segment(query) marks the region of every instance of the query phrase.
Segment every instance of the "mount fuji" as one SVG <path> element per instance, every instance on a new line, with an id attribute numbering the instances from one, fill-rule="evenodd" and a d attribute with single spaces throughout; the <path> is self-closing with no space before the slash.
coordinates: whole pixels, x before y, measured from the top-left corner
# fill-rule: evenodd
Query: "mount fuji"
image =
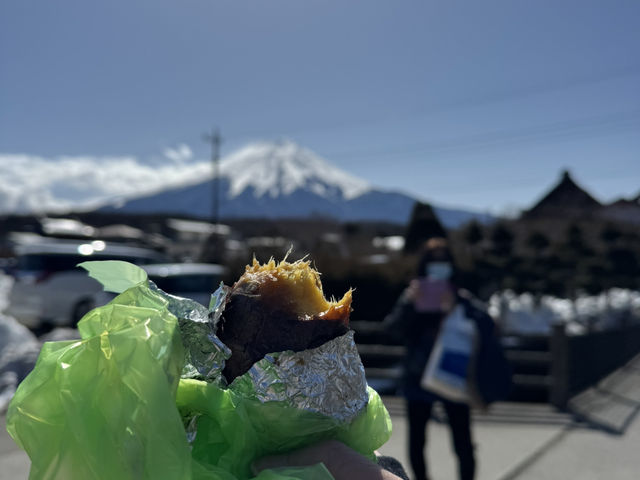
<path id="1" fill-rule="evenodd" d="M 344 221 L 365 220 L 405 224 L 417 199 L 404 193 L 377 189 L 365 181 L 339 169 L 312 152 L 290 141 L 252 143 L 223 158 L 220 163 L 219 186 L 219 213 L 221 218 L 260 218 L 329 217 Z M 155 213 L 182 214 L 210 219 L 213 209 L 212 176 L 201 182 L 168 190 L 103 207 L 101 211 L 117 211 L 125 213 Z M 484 222 L 492 220 L 489 215 L 468 211 L 436 207 L 435 212 L 446 227 L 456 227 L 472 219 Z"/>

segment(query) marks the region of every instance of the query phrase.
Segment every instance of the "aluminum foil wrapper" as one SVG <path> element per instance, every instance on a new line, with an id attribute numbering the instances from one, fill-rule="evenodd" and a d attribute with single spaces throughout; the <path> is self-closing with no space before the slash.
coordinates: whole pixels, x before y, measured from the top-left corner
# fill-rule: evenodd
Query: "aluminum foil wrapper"
<path id="1" fill-rule="evenodd" d="M 262 402 L 282 402 L 288 406 L 322 414 L 339 422 L 350 423 L 366 406 L 369 398 L 364 370 L 354 340 L 354 332 L 350 331 L 316 348 L 298 352 L 288 351 L 272 353 L 254 364 L 248 372 L 234 380 L 229 388 L 239 395 Z M 208 310 L 197 302 L 165 294 L 169 304 L 169 310 L 178 317 L 183 343 L 187 351 L 187 361 L 181 378 L 193 378 L 218 383 L 222 388 L 226 386 L 222 373 L 224 363 L 232 353 L 215 335 L 230 289 L 221 284 L 212 297 Z M 185 427 L 189 440 L 193 439 L 197 430 L 198 415 L 185 420 Z"/>
<path id="2" fill-rule="evenodd" d="M 288 406 L 322 414 L 340 422 L 350 422 L 366 407 L 368 400 L 367 384 L 363 367 L 353 338 L 354 332 L 350 331 L 345 334 L 330 341 L 317 348 L 298 352 L 288 351 L 270 354 L 252 366 L 250 370 L 232 383 L 230 389 L 248 398 L 255 398 L 262 402 L 283 402 Z"/>
<path id="3" fill-rule="evenodd" d="M 209 316 L 209 310 L 204 306 L 193 300 L 175 296 L 165 293 L 150 281 L 150 288 L 161 294 L 168 302 L 168 310 L 177 317 L 182 340 L 185 350 L 185 363 L 181 377 L 197 379 L 224 385 L 225 383 L 222 373 L 226 359 L 230 358 L 231 352 L 218 338 L 215 334 L 217 322 L 220 317 Z M 212 295 L 211 307 L 223 308 L 227 292 L 226 288 L 222 284 Z"/>

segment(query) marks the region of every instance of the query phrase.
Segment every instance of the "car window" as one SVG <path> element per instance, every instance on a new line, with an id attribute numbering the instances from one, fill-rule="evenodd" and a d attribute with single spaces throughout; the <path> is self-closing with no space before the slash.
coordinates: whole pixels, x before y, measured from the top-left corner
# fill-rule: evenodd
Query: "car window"
<path id="1" fill-rule="evenodd" d="M 94 260 L 119 260 L 124 261 L 138 265 L 145 265 L 155 263 L 157 263 L 159 259 L 155 258 L 143 257 L 132 257 L 112 255 L 102 255 L 98 256 L 94 256 L 84 257 L 79 261 Z"/>
<path id="2" fill-rule="evenodd" d="M 18 262 L 17 269 L 24 271 L 62 271 L 74 269 L 83 257 L 72 255 L 49 255 L 29 254 L 18 257 Z"/>
<path id="3" fill-rule="evenodd" d="M 200 292 L 211 293 L 217 288 L 221 280 L 220 276 L 208 274 L 194 274 L 190 275 L 169 276 L 167 277 L 150 275 L 149 277 L 159 288 L 168 293 L 193 292 Z"/>
<path id="4" fill-rule="evenodd" d="M 17 270 L 28 272 L 37 272 L 41 271 L 56 272 L 74 270 L 79 263 L 90 260 L 120 260 L 125 261 L 139 265 L 144 265 L 156 263 L 160 258 L 144 257 L 135 257 L 119 255 L 89 255 L 65 254 L 26 254 L 18 257 L 17 266 Z"/>

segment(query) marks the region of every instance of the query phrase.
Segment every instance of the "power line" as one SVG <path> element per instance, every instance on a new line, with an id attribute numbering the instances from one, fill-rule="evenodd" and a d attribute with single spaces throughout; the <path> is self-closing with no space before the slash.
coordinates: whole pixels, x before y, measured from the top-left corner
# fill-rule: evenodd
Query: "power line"
<path id="1" fill-rule="evenodd" d="M 466 150 L 477 150 L 530 142 L 538 142 L 546 140 L 565 140 L 571 138 L 591 137 L 630 130 L 637 130 L 640 134 L 640 110 L 633 111 L 579 120 L 566 121 L 518 129 L 492 131 L 479 134 L 436 141 L 421 142 L 408 145 L 400 145 L 383 149 L 377 148 L 360 149 L 337 152 L 322 152 L 325 156 L 333 158 L 338 157 L 357 157 L 366 156 L 370 158 L 380 157 L 393 158 L 414 154 L 436 153 L 441 154 Z"/>
<path id="2" fill-rule="evenodd" d="M 545 85 L 526 87 L 514 88 L 509 91 L 501 90 L 497 92 L 491 92 L 471 98 L 461 99 L 417 107 L 408 113 L 384 118 L 374 116 L 367 120 L 354 122 L 350 121 L 340 122 L 333 121 L 329 124 L 321 125 L 313 127 L 288 130 L 285 135 L 295 135 L 340 130 L 363 127 L 380 124 L 385 124 L 421 117 L 428 117 L 436 114 L 458 109 L 497 103 L 505 101 L 522 99 L 545 93 L 549 93 L 578 88 L 586 85 L 640 75 L 640 65 L 632 65 L 623 68 L 594 75 L 587 75 L 566 80 L 549 82 Z M 262 130 L 252 130 L 238 133 L 228 138 L 235 140 L 241 140 L 250 137 L 280 135 L 284 133 Z"/>

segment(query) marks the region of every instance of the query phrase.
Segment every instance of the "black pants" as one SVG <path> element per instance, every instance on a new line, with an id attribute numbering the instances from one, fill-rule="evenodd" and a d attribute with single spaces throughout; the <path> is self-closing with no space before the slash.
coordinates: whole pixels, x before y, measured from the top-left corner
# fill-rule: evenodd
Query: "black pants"
<path id="1" fill-rule="evenodd" d="M 460 480 L 473 480 L 475 473 L 475 466 L 474 449 L 471 438 L 470 417 L 470 410 L 467 405 L 445 401 L 442 401 L 443 405 L 447 414 L 453 448 L 456 454 L 458 461 L 459 476 Z M 428 478 L 424 452 L 426 441 L 426 428 L 432 412 L 433 403 L 417 401 L 407 401 L 409 428 L 409 454 L 411 464 L 416 480 L 424 480 Z"/>

